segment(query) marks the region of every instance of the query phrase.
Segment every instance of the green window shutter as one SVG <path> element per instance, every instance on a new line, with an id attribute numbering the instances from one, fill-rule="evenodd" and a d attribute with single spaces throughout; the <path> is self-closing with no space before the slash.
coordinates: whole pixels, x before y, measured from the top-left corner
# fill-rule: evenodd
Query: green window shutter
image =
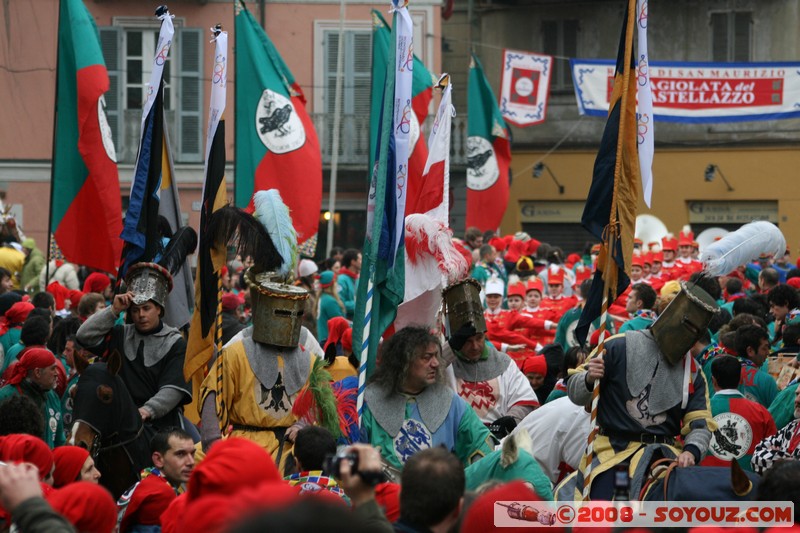
<path id="1" fill-rule="evenodd" d="M 734 41 L 733 60 L 737 62 L 747 62 L 751 61 L 751 32 L 753 19 L 751 12 L 734 12 L 734 30 L 733 30 L 735 42 Z"/>
<path id="2" fill-rule="evenodd" d="M 202 162 L 204 155 L 202 133 L 206 130 L 202 125 L 203 110 L 202 71 L 203 31 L 199 28 L 182 28 L 177 30 L 175 47 L 178 75 L 177 80 L 178 90 L 173 105 L 177 115 L 176 138 L 173 148 L 177 160 L 183 162 Z"/>
<path id="3" fill-rule="evenodd" d="M 712 61 L 719 62 L 729 62 L 728 49 L 728 13 L 712 13 L 710 21 L 711 25 L 712 41 Z"/>
<path id="4" fill-rule="evenodd" d="M 110 81 L 110 89 L 105 93 L 106 114 L 108 122 L 112 132 L 113 141 L 118 153 L 124 141 L 122 137 L 122 122 L 121 117 L 122 99 L 121 70 L 122 60 L 121 55 L 122 31 L 120 27 L 99 27 L 100 43 Z"/>

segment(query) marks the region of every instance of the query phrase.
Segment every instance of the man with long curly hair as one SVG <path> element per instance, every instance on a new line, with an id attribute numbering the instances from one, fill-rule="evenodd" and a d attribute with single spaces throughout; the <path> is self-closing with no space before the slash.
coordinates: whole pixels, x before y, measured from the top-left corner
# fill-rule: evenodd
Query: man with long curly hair
<path id="1" fill-rule="evenodd" d="M 392 468 L 399 471 L 410 457 L 419 450 L 441 446 L 454 452 L 466 466 L 492 451 L 491 435 L 472 409 L 450 388 L 443 382 L 443 368 L 440 341 L 425 328 L 412 326 L 400 330 L 384 344 L 379 365 L 366 389 L 364 411 L 362 421 L 362 438 L 381 450 L 383 461 Z"/>

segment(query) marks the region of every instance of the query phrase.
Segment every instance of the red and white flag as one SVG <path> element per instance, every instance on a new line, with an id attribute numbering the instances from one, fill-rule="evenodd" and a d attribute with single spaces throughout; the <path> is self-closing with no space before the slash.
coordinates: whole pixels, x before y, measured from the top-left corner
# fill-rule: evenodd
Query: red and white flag
<path id="1" fill-rule="evenodd" d="M 426 214 L 448 226 L 449 222 L 449 159 L 452 117 L 456 114 L 452 102 L 452 88 L 449 82 L 449 75 L 445 74 L 440 78 L 439 85 L 444 85 L 443 92 L 433 127 L 428 140 L 428 156 L 424 169 L 421 187 L 416 204 L 416 212 Z"/>
<path id="2" fill-rule="evenodd" d="M 525 51 L 509 50 L 505 49 L 503 57 L 503 69 L 500 102 L 500 110 L 505 121 L 523 127 L 539 124 L 545 121 L 549 94 L 550 79 L 552 68 L 552 56 L 537 54 Z"/>
<path id="3" fill-rule="evenodd" d="M 442 280 L 448 279 L 455 281 L 467 275 L 469 266 L 464 259 L 455 249 L 452 242 L 452 233 L 448 227 L 449 211 L 449 159 L 452 118 L 456 112 L 452 104 L 452 88 L 447 74 L 443 74 L 438 83 L 443 91 L 436 117 L 428 142 L 428 156 L 416 206 L 419 214 L 407 215 L 405 222 L 405 282 L 403 303 L 399 306 L 394 325 L 396 331 L 410 324 L 421 324 L 433 326 L 441 303 Z"/>

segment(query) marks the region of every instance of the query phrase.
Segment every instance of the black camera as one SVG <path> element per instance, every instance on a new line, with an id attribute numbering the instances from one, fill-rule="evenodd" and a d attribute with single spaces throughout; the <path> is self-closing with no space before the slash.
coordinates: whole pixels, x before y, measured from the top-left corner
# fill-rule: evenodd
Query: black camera
<path id="1" fill-rule="evenodd" d="M 334 455 L 327 455 L 324 462 L 323 469 L 327 474 L 337 478 L 339 478 L 341 469 L 342 461 L 347 460 L 351 462 L 351 472 L 358 472 L 358 454 L 354 452 L 346 453 L 348 451 L 344 450 Z"/>
<path id="2" fill-rule="evenodd" d="M 365 483 L 372 486 L 375 486 L 386 481 L 386 475 L 381 471 L 373 471 L 365 472 L 359 471 L 359 457 L 357 452 L 350 452 L 346 449 L 334 455 L 330 455 L 326 456 L 323 466 L 323 472 L 340 480 L 340 474 L 342 462 L 346 460 L 351 462 L 351 467 L 350 472 L 358 474 Z"/>

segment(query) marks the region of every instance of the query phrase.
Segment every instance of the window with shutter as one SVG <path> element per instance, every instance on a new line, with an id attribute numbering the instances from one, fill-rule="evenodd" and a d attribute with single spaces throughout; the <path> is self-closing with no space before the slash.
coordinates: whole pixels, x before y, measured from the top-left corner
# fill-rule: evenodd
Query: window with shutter
<path id="1" fill-rule="evenodd" d="M 564 20 L 548 20 L 542 22 L 542 42 L 541 49 L 547 54 L 558 57 L 554 60 L 551 81 L 551 91 L 572 91 L 572 78 L 568 61 L 558 58 L 569 58 L 576 57 L 578 53 L 578 43 L 579 21 L 570 19 Z"/>
<path id="2" fill-rule="evenodd" d="M 371 59 L 372 37 L 371 30 L 346 30 L 343 35 L 343 69 L 340 134 L 340 160 L 344 163 L 364 161 L 368 154 L 371 77 Z M 325 30 L 323 34 L 324 80 L 323 105 L 326 115 L 322 134 L 323 154 L 331 154 L 333 120 L 335 101 L 338 45 L 338 30 Z"/>
<path id="3" fill-rule="evenodd" d="M 174 150 L 179 161 L 190 162 L 198 162 L 203 160 L 202 123 L 202 55 L 203 37 L 202 30 L 198 28 L 181 28 L 176 33 L 176 40 L 179 75 L 178 80 L 180 98 L 176 120 L 177 135 L 173 137 L 177 140 Z"/>
<path id="4" fill-rule="evenodd" d="M 751 61 L 751 30 L 753 21 L 751 12 L 735 12 L 733 19 L 733 34 L 734 38 L 733 47 L 733 55 L 732 60 L 736 62 L 747 62 Z"/>
<path id="5" fill-rule="evenodd" d="M 118 152 L 121 145 L 121 116 L 122 87 L 120 82 L 121 74 L 121 54 L 122 32 L 120 28 L 112 27 L 104 27 L 99 29 L 100 42 L 110 82 L 110 89 L 105 93 L 106 114 L 108 122 L 112 132 L 112 139 Z"/>
<path id="6" fill-rule="evenodd" d="M 735 12 L 723 12 L 711 13 L 710 17 L 711 35 L 711 56 L 713 61 L 720 62 L 747 62 L 752 60 L 751 46 L 752 38 L 752 28 L 753 20 L 751 11 L 737 11 Z"/>
<path id="7" fill-rule="evenodd" d="M 158 38 L 159 26 L 151 21 L 131 18 L 119 26 L 99 27 L 102 48 L 110 79 L 110 89 L 106 95 L 106 111 L 116 147 L 118 163 L 133 163 L 136 158 L 140 136 L 141 114 Z M 176 28 L 176 34 L 168 61 L 164 64 L 164 102 L 166 122 L 176 161 L 189 162 L 201 162 L 203 157 L 201 120 L 202 116 L 202 30 L 198 28 Z"/>

